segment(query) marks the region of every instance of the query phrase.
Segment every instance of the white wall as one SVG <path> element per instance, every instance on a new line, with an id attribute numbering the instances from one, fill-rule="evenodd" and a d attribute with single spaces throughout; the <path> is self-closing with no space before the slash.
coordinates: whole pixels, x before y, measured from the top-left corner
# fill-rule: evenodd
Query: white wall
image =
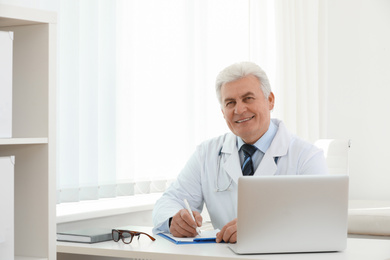
<path id="1" fill-rule="evenodd" d="M 330 0 L 328 4 L 329 20 L 328 35 L 329 39 L 328 60 L 328 111 L 327 138 L 348 138 L 352 139 L 350 158 L 350 198 L 355 199 L 367 199 L 390 200 L 390 153 L 389 149 L 390 145 L 390 101 L 390 0 Z"/>

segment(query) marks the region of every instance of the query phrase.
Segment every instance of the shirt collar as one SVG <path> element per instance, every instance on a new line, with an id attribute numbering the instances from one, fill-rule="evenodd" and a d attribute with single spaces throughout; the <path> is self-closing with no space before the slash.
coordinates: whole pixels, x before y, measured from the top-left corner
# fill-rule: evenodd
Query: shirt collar
<path id="1" fill-rule="evenodd" d="M 277 127 L 272 121 L 270 121 L 270 125 L 268 130 L 267 131 L 254 145 L 254 146 L 265 154 L 272 142 L 272 141 L 276 134 L 278 128 Z M 244 143 L 245 145 L 245 143 L 241 138 L 237 136 L 237 147 L 239 151 Z"/>

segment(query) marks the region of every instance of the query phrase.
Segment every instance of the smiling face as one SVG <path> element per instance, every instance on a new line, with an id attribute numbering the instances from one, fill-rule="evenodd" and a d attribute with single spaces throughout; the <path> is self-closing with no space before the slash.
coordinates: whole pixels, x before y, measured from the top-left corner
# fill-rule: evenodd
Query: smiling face
<path id="1" fill-rule="evenodd" d="M 261 138 L 268 129 L 270 124 L 270 112 L 274 106 L 274 96 L 272 91 L 267 99 L 261 89 L 259 79 L 251 74 L 240 79 L 224 84 L 221 89 L 221 109 L 228 126 L 233 133 L 241 138 L 245 143 L 254 144 L 257 140 Z"/>

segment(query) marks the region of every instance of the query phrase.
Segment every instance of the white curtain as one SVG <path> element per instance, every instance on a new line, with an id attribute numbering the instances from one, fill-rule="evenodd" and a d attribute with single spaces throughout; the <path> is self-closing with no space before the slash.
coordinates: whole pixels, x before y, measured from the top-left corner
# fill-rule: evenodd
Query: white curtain
<path id="1" fill-rule="evenodd" d="M 276 70 L 275 85 L 276 102 L 275 113 L 284 120 L 290 130 L 303 138 L 313 142 L 321 136 L 327 136 L 324 131 L 326 122 L 326 88 L 327 84 L 326 77 L 327 73 L 326 69 L 327 55 L 327 6 L 326 1 L 316 0 L 294 0 L 290 1 L 276 0 L 275 5 L 276 56 L 275 57 Z"/>
<path id="2" fill-rule="evenodd" d="M 321 83 L 320 40 L 320 5 L 318 1 L 225 0 L 124 0 L 120 1 L 98 0 L 61 0 L 59 52 L 58 141 L 58 202 L 76 201 L 163 191 L 169 183 L 179 172 L 200 142 L 228 131 L 215 96 L 214 81 L 218 72 L 226 66 L 238 61 L 251 60 L 263 67 L 269 76 L 276 98 L 275 116 L 284 119 L 292 130 L 306 138 L 318 137 L 320 125 L 319 119 L 322 96 Z"/>

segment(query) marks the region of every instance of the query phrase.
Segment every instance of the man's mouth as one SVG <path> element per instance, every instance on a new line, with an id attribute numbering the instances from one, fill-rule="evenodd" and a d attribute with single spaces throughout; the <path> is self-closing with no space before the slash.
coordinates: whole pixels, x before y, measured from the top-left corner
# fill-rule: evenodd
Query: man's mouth
<path id="1" fill-rule="evenodd" d="M 252 117 L 250 117 L 243 119 L 235 121 L 237 123 L 241 123 L 246 122 L 254 118 L 254 114 Z"/>

